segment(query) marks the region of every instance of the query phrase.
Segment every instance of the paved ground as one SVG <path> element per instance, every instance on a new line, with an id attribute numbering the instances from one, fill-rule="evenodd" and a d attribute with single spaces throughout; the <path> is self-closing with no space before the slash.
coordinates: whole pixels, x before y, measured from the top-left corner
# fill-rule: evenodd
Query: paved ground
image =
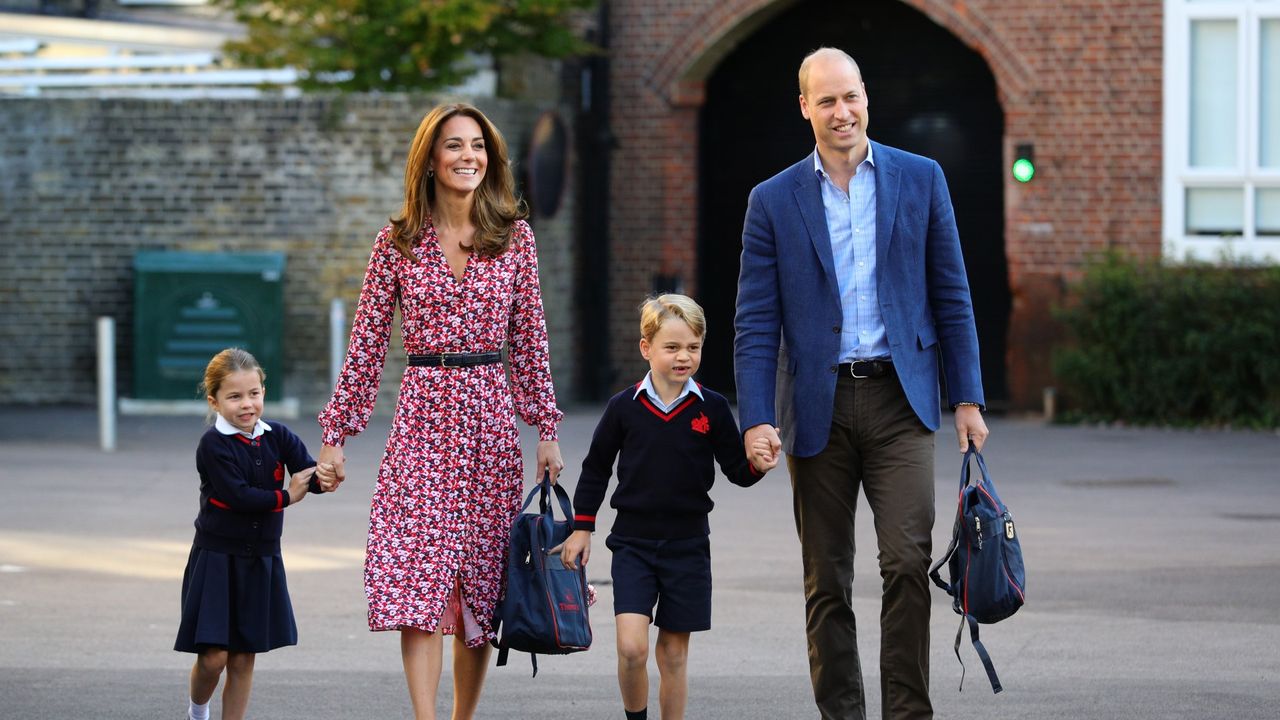
<path id="1" fill-rule="evenodd" d="M 1280 438 L 1277 434 L 1051 427 L 1030 420 L 996 419 L 986 457 L 1000 489 L 1019 521 L 1029 570 L 1029 604 L 1012 619 L 983 631 L 1007 691 L 993 698 L 968 644 L 961 647 L 970 673 L 960 694 L 960 668 L 950 650 L 956 619 L 941 593 L 935 593 L 932 671 L 937 718 L 1116 718 L 1131 719 L 1280 718 Z M 196 503 L 192 452 L 203 425 L 198 418 L 123 418 L 118 452 L 97 451 L 95 417 L 83 409 L 6 407 L 0 418 L 0 718 L 176 718 L 182 713 L 190 657 L 170 650 L 178 616 L 178 594 Z M 339 494 L 314 498 L 289 513 L 284 545 L 302 644 L 260 657 L 250 716 L 262 718 L 408 718 L 395 634 L 370 635 L 365 628 L 360 566 L 372 477 L 385 439 L 385 418 L 348 446 L 350 480 Z M 716 595 L 713 631 L 696 636 L 691 650 L 691 720 L 814 718 L 807 679 L 798 555 L 785 472 L 775 472 L 749 491 L 718 482 L 712 523 Z M 606 553 L 598 537 L 590 574 L 602 592 L 593 620 L 598 643 L 589 653 L 544 659 L 535 680 L 519 654 L 508 667 L 491 670 L 481 718 L 619 718 Z M 861 521 L 856 597 L 871 718 L 878 714 L 878 587 L 870 522 Z M 598 409 L 572 411 L 561 432 L 570 471 L 581 462 Z M 951 497 L 960 462 L 949 434 L 938 435 L 938 497 Z M 944 547 L 951 513 L 944 501 L 934 543 Z M 319 444 L 314 424 L 294 422 L 307 442 Z"/>

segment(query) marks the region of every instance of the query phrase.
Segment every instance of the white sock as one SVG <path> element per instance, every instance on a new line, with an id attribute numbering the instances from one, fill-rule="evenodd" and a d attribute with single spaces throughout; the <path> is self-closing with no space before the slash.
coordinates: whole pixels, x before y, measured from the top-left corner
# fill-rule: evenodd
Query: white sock
<path id="1" fill-rule="evenodd" d="M 189 720 L 209 720 L 209 703 L 202 704 L 198 704 L 193 700 L 189 700 L 188 716 Z"/>

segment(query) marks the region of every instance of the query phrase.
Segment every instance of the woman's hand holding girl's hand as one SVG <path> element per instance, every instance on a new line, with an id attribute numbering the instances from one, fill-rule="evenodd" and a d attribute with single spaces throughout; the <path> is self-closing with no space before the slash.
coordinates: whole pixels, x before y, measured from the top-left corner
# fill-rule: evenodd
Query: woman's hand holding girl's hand
<path id="1" fill-rule="evenodd" d="M 316 476 L 324 492 L 334 492 L 345 479 L 345 459 L 342 447 L 338 446 L 322 445 L 317 464 Z"/>
<path id="2" fill-rule="evenodd" d="M 536 476 L 539 480 L 545 472 L 549 472 L 551 485 L 556 485 L 559 474 L 564 467 L 558 441 L 540 441 L 537 447 Z"/>

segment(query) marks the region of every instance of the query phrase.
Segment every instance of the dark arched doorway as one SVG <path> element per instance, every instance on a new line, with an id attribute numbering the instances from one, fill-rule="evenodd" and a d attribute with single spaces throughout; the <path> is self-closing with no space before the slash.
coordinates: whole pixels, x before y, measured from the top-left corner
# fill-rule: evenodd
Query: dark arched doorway
<path id="1" fill-rule="evenodd" d="M 868 135 L 874 140 L 934 158 L 944 169 L 953 199 L 973 296 L 982 353 L 982 370 L 989 403 L 998 407 L 1007 397 L 1004 359 L 1010 300 L 1004 242 L 1002 147 L 1003 119 L 992 74 L 982 57 L 920 12 L 896 0 L 808 0 L 787 9 L 734 49 L 708 77 L 700 127 L 699 298 L 707 308 L 710 333 L 699 378 L 711 387 L 732 391 L 732 334 L 742 228 L 748 194 L 754 185 L 791 165 L 813 149 L 812 129 L 799 113 L 796 71 L 805 54 L 820 45 L 838 46 L 851 54 L 861 66 L 870 105 Z"/>

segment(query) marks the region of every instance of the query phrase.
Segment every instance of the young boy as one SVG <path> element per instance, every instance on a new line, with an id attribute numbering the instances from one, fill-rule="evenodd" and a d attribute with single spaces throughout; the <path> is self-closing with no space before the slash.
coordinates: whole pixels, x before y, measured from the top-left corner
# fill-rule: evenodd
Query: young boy
<path id="1" fill-rule="evenodd" d="M 659 629 L 655 653 L 660 676 L 659 694 L 662 720 L 683 720 L 687 697 L 686 664 L 690 632 L 710 629 L 711 573 L 708 514 L 714 505 L 708 493 L 715 478 L 714 458 L 730 481 L 746 488 L 778 464 L 766 441 L 751 449 L 764 465 L 754 468 L 745 455 L 741 435 L 726 399 L 692 380 L 699 367 L 705 330 L 704 310 L 684 295 L 665 294 L 642 303 L 640 351 L 651 367 L 644 380 L 612 397 L 596 429 L 574 494 L 574 531 L 561 548 L 562 563 L 570 569 L 588 561 L 597 512 L 603 500 L 614 463 L 618 456 L 618 483 L 610 501 L 617 514 L 605 545 L 612 551 L 612 573 L 617 634 L 619 684 L 627 720 L 646 720 L 648 696 L 648 626 L 651 620 Z"/>

